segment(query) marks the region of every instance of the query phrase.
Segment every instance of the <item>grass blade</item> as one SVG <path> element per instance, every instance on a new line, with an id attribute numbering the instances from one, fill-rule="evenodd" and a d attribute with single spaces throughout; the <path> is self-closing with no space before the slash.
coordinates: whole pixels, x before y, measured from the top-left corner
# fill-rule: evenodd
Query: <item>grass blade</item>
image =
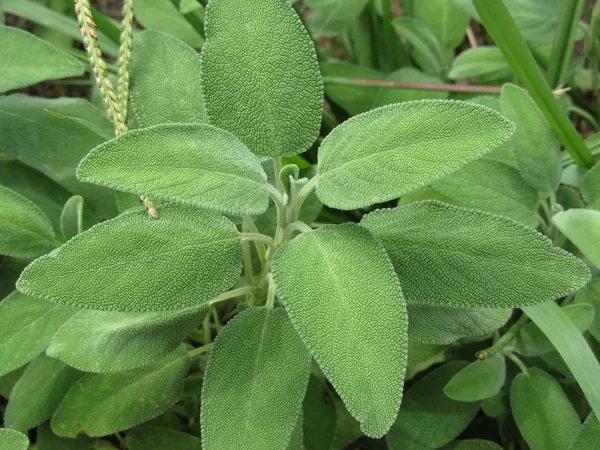
<path id="1" fill-rule="evenodd" d="M 548 82 L 551 87 L 556 88 L 565 80 L 565 75 L 570 64 L 573 53 L 575 36 L 582 12 L 584 0 L 572 0 L 570 1 L 564 1 L 562 6 L 558 29 L 554 38 L 547 75 Z"/>

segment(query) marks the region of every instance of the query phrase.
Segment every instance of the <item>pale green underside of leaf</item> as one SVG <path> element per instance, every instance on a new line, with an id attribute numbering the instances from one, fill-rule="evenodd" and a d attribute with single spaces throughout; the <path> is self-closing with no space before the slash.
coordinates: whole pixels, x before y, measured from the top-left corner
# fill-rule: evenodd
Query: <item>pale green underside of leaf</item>
<path id="1" fill-rule="evenodd" d="M 234 285 L 241 272 L 241 244 L 234 224 L 219 214 L 171 203 L 159 209 L 160 218 L 156 221 L 143 211 L 133 211 L 97 225 L 77 236 L 52 253 L 36 260 L 25 269 L 17 283 L 19 291 L 58 303 L 92 309 L 131 312 L 166 311 L 201 305 Z"/>
<path id="2" fill-rule="evenodd" d="M 184 350 L 179 349 L 160 361 L 139 369 L 109 374 L 87 374 L 76 383 L 67 394 L 52 419 L 52 428 L 55 433 L 64 437 L 74 437 L 81 432 L 93 437 L 107 435 L 132 427 L 156 417 L 175 404 L 183 392 L 185 373 L 187 369 L 189 358 Z"/>
<path id="3" fill-rule="evenodd" d="M 64 239 L 67 240 L 81 233 L 84 229 L 84 198 L 78 195 L 74 195 L 65 204 L 60 217 L 60 227 L 61 233 Z"/>
<path id="4" fill-rule="evenodd" d="M 477 360 L 471 363 L 451 378 L 444 388 L 444 393 L 450 398 L 457 401 L 468 402 L 474 402 L 492 397 L 498 393 L 504 384 L 506 376 L 506 368 L 504 356 L 498 354 L 481 361 Z"/>
<path id="5" fill-rule="evenodd" d="M 274 256 L 273 273 L 279 297 L 286 307 L 296 329 L 326 375 L 340 395 L 352 415 L 361 422 L 361 428 L 366 435 L 379 437 L 385 434 L 395 419 L 401 400 L 406 360 L 407 314 L 399 283 L 389 259 L 381 245 L 365 230 L 354 224 L 324 227 L 299 236 L 282 246 Z"/>
<path id="6" fill-rule="evenodd" d="M 499 114 L 488 108 L 465 102 L 445 100 L 423 100 L 385 106 L 351 118 L 332 131 L 323 142 L 319 150 L 318 182 L 317 193 L 322 202 L 331 207 L 348 210 L 394 199 L 428 184 L 458 169 L 496 147 L 513 134 L 513 125 Z"/>
<path id="7" fill-rule="evenodd" d="M 145 30 L 134 37 L 134 49 L 130 68 L 131 78 L 131 101 L 139 126 L 144 127 L 166 123 L 186 123 L 190 122 L 203 123 L 208 122 L 201 91 L 201 78 L 200 55 L 192 48 L 175 37 L 152 30 Z"/>
<path id="8" fill-rule="evenodd" d="M 318 136 L 320 127 L 323 101 L 323 88 L 313 43 L 292 7 L 286 2 L 279 0 L 263 0 L 259 2 L 249 2 L 245 0 L 211 0 L 206 9 L 205 33 L 207 39 L 202 51 L 202 82 L 203 96 L 210 123 L 231 132 L 256 154 L 263 157 L 287 156 L 305 152 Z"/>
<path id="9" fill-rule="evenodd" d="M 393 262 L 408 302 L 459 307 L 508 308 L 540 303 L 560 298 L 577 290 L 588 282 L 591 275 L 584 263 L 562 249 L 553 246 L 551 241 L 539 233 L 506 217 L 493 215 L 482 211 L 457 207 L 435 201 L 414 202 L 399 208 L 378 210 L 365 216 L 361 224 L 371 231 L 384 246 Z"/>
<path id="10" fill-rule="evenodd" d="M 596 267 L 600 268 L 600 211 L 585 209 L 569 209 L 571 210 L 561 212 L 552 217 L 552 222 L 589 260 Z"/>
<path id="11" fill-rule="evenodd" d="M 202 450 L 202 442 L 200 438 L 193 435 L 172 429 L 152 426 L 144 426 L 133 430 L 127 433 L 126 439 L 128 450 Z"/>
<path id="12" fill-rule="evenodd" d="M 79 180 L 95 183 L 140 195 L 149 195 L 164 199 L 206 208 L 233 215 L 260 215 L 268 208 L 269 200 L 267 177 L 257 157 L 230 133 L 207 124 L 164 124 L 129 132 L 92 150 L 81 162 L 77 170 Z"/>
<path id="13" fill-rule="evenodd" d="M 46 80 L 51 80 L 81 75 L 85 72 L 83 64 L 70 55 L 59 50 L 47 42 L 25 31 L 10 27 L 0 26 L 0 40 L 3 49 L 0 55 L 0 93 L 34 84 Z"/>
<path id="14" fill-rule="evenodd" d="M 208 360 L 202 392 L 201 423 L 204 450 L 219 449 L 244 450 L 249 449 L 274 450 L 286 448 L 299 417 L 310 371 L 310 356 L 291 324 L 284 309 L 251 308 L 239 314 L 218 335 Z"/>
<path id="15" fill-rule="evenodd" d="M 27 450 L 29 446 L 29 442 L 27 436 L 15 430 L 3 428 L 0 431 L 0 450 Z"/>

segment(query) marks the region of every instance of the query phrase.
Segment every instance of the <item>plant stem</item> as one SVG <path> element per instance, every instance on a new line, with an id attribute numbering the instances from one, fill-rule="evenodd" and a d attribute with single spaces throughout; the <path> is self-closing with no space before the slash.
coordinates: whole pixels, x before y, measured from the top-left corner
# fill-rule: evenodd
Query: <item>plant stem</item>
<path id="1" fill-rule="evenodd" d="M 242 240 L 255 241 L 261 242 L 266 245 L 272 247 L 274 242 L 273 243 L 273 239 L 269 236 L 261 234 L 253 233 L 238 233 L 238 235 Z"/>
<path id="2" fill-rule="evenodd" d="M 293 205 L 291 205 L 292 208 L 291 221 L 294 222 L 298 221 L 300 210 L 304 202 L 308 197 L 315 189 L 317 185 L 318 179 L 318 175 L 316 175 L 306 183 L 302 188 L 296 197 Z"/>
<path id="3" fill-rule="evenodd" d="M 268 284 L 268 289 L 266 305 L 265 306 L 270 309 L 272 309 L 274 305 L 276 291 L 276 287 L 275 283 L 271 274 L 268 274 L 267 277 L 269 285 Z"/>
<path id="4" fill-rule="evenodd" d="M 214 344 L 210 343 L 199 347 L 198 347 L 188 351 L 187 354 L 192 358 L 208 352 L 212 349 L 213 345 Z"/>
<path id="5" fill-rule="evenodd" d="M 521 359 L 517 357 L 514 353 L 511 352 L 505 355 L 514 362 L 524 374 L 529 374 L 528 370 L 526 366 Z"/>
<path id="6" fill-rule="evenodd" d="M 476 353 L 476 357 L 481 360 L 485 359 L 501 352 L 503 348 L 507 346 L 516 336 L 520 330 L 529 320 L 526 314 L 522 314 L 504 334 L 490 347 L 484 350 L 479 351 Z"/>
<path id="7" fill-rule="evenodd" d="M 498 94 L 502 91 L 500 86 L 481 86 L 469 85 L 447 84 L 423 83 L 383 80 L 337 77 L 325 76 L 322 81 L 325 83 L 350 85 L 379 87 L 386 88 L 395 88 L 434 91 L 442 91 L 493 94 Z"/>
<path id="8" fill-rule="evenodd" d="M 254 222 L 249 216 L 242 216 L 243 223 L 248 230 L 248 231 L 254 234 L 260 234 L 259 231 Z M 266 256 L 266 249 L 263 243 L 258 241 L 254 241 L 255 245 L 261 261 L 261 264 L 264 265 Z"/>

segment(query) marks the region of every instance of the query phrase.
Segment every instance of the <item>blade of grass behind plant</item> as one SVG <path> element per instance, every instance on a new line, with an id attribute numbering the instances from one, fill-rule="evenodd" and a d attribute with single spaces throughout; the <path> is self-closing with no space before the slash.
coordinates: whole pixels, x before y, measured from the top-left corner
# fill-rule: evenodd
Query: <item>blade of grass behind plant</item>
<path id="1" fill-rule="evenodd" d="M 585 140 L 585 143 L 590 152 L 594 156 L 600 154 L 600 133 L 596 133 Z M 570 154 L 565 152 L 562 156 L 563 166 L 567 166 L 573 164 L 574 160 Z"/>
<path id="2" fill-rule="evenodd" d="M 547 78 L 549 83 L 552 88 L 556 88 L 565 81 L 565 75 L 570 64 L 573 53 L 574 43 L 576 33 L 582 12 L 584 1 L 582 0 L 563 1 L 558 29 L 555 35 L 548 67 Z"/>

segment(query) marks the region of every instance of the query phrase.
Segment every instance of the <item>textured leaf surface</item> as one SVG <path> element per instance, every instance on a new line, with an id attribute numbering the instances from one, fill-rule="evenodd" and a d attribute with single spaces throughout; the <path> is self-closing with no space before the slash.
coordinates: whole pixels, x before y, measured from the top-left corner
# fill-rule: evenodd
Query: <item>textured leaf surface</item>
<path id="1" fill-rule="evenodd" d="M 11 393 L 10 399 L 5 414 L 5 422 L 6 426 L 22 431 L 26 431 L 37 426 L 47 419 L 51 417 L 70 388 L 84 374 L 59 361 L 42 354 L 27 366 L 23 375 L 15 385 Z"/>
<path id="2" fill-rule="evenodd" d="M 145 427 L 137 428 L 127 433 L 126 441 L 129 450 L 202 450 L 202 442 L 200 438 L 187 433 L 167 428 L 153 427 Z"/>
<path id="3" fill-rule="evenodd" d="M 16 292 L 0 302 L 0 375 L 10 372 L 29 362 L 45 350 L 59 327 L 76 313 L 77 309 L 54 304 Z"/>
<path id="4" fill-rule="evenodd" d="M 160 220 L 151 219 L 144 211 L 127 213 L 97 225 L 77 236 L 51 254 L 38 259 L 26 268 L 16 285 L 20 291 L 59 303 L 100 310 L 112 310 L 128 312 L 161 311 L 179 309 L 200 304 L 225 291 L 236 282 L 241 272 L 241 246 L 234 224 L 220 215 L 182 205 L 170 204 L 160 209 Z"/>
<path id="5" fill-rule="evenodd" d="M 77 195 L 71 197 L 65 204 L 60 217 L 60 228 L 63 238 L 67 240 L 75 236 L 84 230 L 84 201 L 83 197 Z"/>
<path id="6" fill-rule="evenodd" d="M 600 269 L 600 211 L 585 209 L 569 209 L 571 210 L 561 212 L 552 217 L 552 223 L 589 259 L 591 263 Z"/>
<path id="7" fill-rule="evenodd" d="M 594 413 L 590 413 L 584 422 L 582 428 L 569 448 L 571 450 L 595 450 L 600 440 L 600 423 Z"/>
<path id="8" fill-rule="evenodd" d="M 411 341 L 433 344 L 450 344 L 461 338 L 477 336 L 482 336 L 500 328 L 507 322 L 511 315 L 512 309 L 461 308 L 416 304 L 407 304 L 409 319 L 409 337 Z"/>
<path id="9" fill-rule="evenodd" d="M 219 333 L 209 357 L 202 391 L 201 424 L 204 450 L 237 449 L 280 449 L 285 448 L 297 423 L 307 385 L 310 368 L 310 357 L 283 309 L 251 308 L 239 314 Z"/>
<path id="10" fill-rule="evenodd" d="M 205 33 L 207 39 L 202 51 L 202 87 L 207 112 L 211 123 L 232 133 L 259 156 L 274 156 L 293 155 L 304 151 L 317 139 L 320 128 L 323 96 L 321 79 L 313 43 L 292 7 L 286 2 L 279 0 L 263 0 L 259 2 L 249 2 L 245 0 L 211 0 L 206 9 Z"/>
<path id="11" fill-rule="evenodd" d="M 354 224 L 324 227 L 301 235 L 281 247 L 274 256 L 273 271 L 279 297 L 286 307 L 296 329 L 354 417 L 361 422 L 361 428 L 366 435 L 379 437 L 385 434 L 395 419 L 401 399 L 406 360 L 407 316 L 404 301 L 396 275 L 383 247 L 365 230 Z"/>
<path id="12" fill-rule="evenodd" d="M 4 429 L 0 429 L 0 450 L 27 450 L 29 446 L 29 442 L 27 436 L 15 430 L 2 428 Z"/>
<path id="13" fill-rule="evenodd" d="M 81 311 L 62 326 L 53 339 L 47 351 L 50 356 L 57 358 L 78 369 L 88 372 L 110 372 L 134 369 L 146 365 L 164 357 L 176 349 L 191 329 L 200 325 L 208 307 L 200 306 L 170 312 L 130 313 L 107 311 Z"/>
<path id="14" fill-rule="evenodd" d="M 303 413 L 301 412 L 298 420 L 290 438 L 288 445 L 286 450 L 305 450 L 303 439 Z"/>
<path id="15" fill-rule="evenodd" d="M 47 42 L 25 31 L 10 27 L 0 26 L 0 42 L 2 42 L 3 51 L 0 55 L 0 93 L 34 84 L 46 80 L 63 78 L 81 75 L 85 72 L 83 64 L 71 56 L 59 50 Z"/>
<path id="16" fill-rule="evenodd" d="M 55 234 L 51 222 L 42 210 L 30 200 L 15 192 L 0 185 L 0 254 L 20 258 L 33 258 L 41 255 L 53 249 L 56 245 Z"/>
<path id="17" fill-rule="evenodd" d="M 467 362 L 461 361 L 454 361 L 443 365 L 429 373 L 412 386 L 406 393 L 396 421 L 387 436 L 387 442 L 390 450 L 414 450 L 435 449 L 443 446 L 459 435 L 468 425 L 477 413 L 479 407 L 478 403 L 458 402 L 447 397 L 443 392 L 443 388 L 454 375 L 467 366 Z"/>
<path id="18" fill-rule="evenodd" d="M 520 373 L 515 377 L 511 386 L 510 401 L 513 416 L 518 427 L 526 442 L 532 450 L 563 450 L 569 448 L 581 428 L 579 419 L 569 400 L 556 380 L 539 368 L 528 368 L 529 374 Z"/>
<path id="19" fill-rule="evenodd" d="M 129 132 L 94 149 L 79 165 L 76 176 L 81 180 L 141 195 L 147 195 L 210 209 L 233 215 L 261 215 L 268 207 L 269 195 L 266 175 L 257 157 L 230 133 L 206 124 L 165 124 Z"/>
<path id="20" fill-rule="evenodd" d="M 318 37 L 323 36 L 334 36 L 346 31 L 361 14 L 369 0 L 332 0 L 334 1 L 321 2 L 318 6 L 311 10 L 311 14 L 309 15 L 307 24 L 313 35 Z"/>
<path id="21" fill-rule="evenodd" d="M 575 304 L 589 304 L 593 306 L 595 311 L 594 319 L 588 330 L 595 339 L 600 342 L 600 278 L 593 278 L 590 282 L 579 291 L 577 293 L 575 297 Z"/>
<path id="22" fill-rule="evenodd" d="M 392 209 L 379 210 L 365 216 L 361 224 L 371 231 L 385 247 L 393 263 L 408 301 L 417 303 L 459 307 L 512 308 L 539 303 L 560 298 L 575 291 L 587 283 L 590 275 L 584 263 L 565 251 L 552 245 L 551 241 L 532 229 L 507 218 L 472 209 L 461 208 L 434 201 L 423 201 Z"/>
<path id="23" fill-rule="evenodd" d="M 332 131 L 323 142 L 319 150 L 318 182 L 317 193 L 325 205 L 340 209 L 354 209 L 394 199 L 428 184 L 456 170 L 489 151 L 511 136 L 513 128 L 511 124 L 496 112 L 481 106 L 459 101 L 437 100 L 424 100 L 385 106 L 351 118 Z"/>
<path id="24" fill-rule="evenodd" d="M 131 78 L 131 100 L 137 122 L 143 127 L 167 123 L 207 122 L 201 90 L 201 77 L 200 56 L 196 51 L 175 37 L 152 30 L 145 30 L 134 37 L 134 49 L 130 68 Z"/>
<path id="25" fill-rule="evenodd" d="M 183 391 L 185 374 L 188 363 L 188 358 L 184 350 L 179 349 L 160 361 L 139 369 L 109 374 L 87 374 L 78 381 L 67 394 L 52 419 L 52 428 L 58 436 L 73 437 L 82 432 L 92 437 L 110 434 L 135 426 L 157 416 L 176 403 Z"/>
<path id="26" fill-rule="evenodd" d="M 473 402 L 490 398 L 497 394 L 504 384 L 506 376 L 506 366 L 504 356 L 500 355 L 496 355 L 482 360 L 477 360 L 471 363 L 451 378 L 444 388 L 444 393 L 450 398 L 457 401 L 468 402 Z"/>
<path id="27" fill-rule="evenodd" d="M 581 188 L 581 192 L 583 197 L 587 204 L 595 206 L 600 202 L 600 164 L 596 164 L 585 176 L 582 183 Z"/>

